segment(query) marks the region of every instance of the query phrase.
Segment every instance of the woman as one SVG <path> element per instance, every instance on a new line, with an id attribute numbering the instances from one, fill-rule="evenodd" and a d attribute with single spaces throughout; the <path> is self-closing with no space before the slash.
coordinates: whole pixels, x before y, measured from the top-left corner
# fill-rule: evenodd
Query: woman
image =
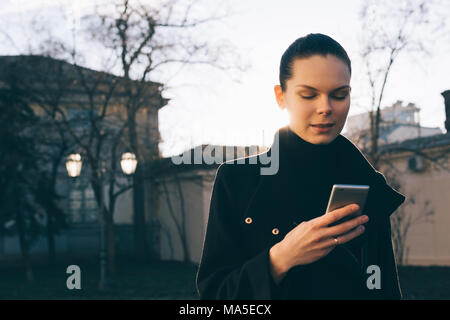
<path id="1" fill-rule="evenodd" d="M 390 216 L 406 198 L 388 185 L 383 175 L 373 168 L 355 145 L 341 135 L 350 106 L 350 89 L 351 63 L 344 49 L 333 38 L 320 34 L 310 34 L 293 42 L 282 56 L 280 67 L 280 84 L 274 87 L 277 103 L 281 109 L 287 109 L 290 115 L 290 125 L 277 130 L 272 147 L 266 153 L 245 158 L 245 165 L 235 160 L 224 163 L 218 168 L 211 199 L 210 211 L 201 261 L 197 276 L 197 287 L 201 299 L 400 299 L 401 295 L 391 240 Z M 369 184 L 370 189 L 362 215 L 334 226 L 329 226 L 359 209 L 355 204 L 324 214 L 333 184 Z M 264 156 L 279 162 L 277 174 L 262 175 L 261 171 Z"/>

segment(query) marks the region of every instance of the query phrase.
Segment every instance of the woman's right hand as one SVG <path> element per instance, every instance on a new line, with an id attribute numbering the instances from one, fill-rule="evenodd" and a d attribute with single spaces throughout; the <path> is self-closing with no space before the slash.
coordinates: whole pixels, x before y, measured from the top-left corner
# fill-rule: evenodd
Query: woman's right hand
<path id="1" fill-rule="evenodd" d="M 331 227 L 329 225 L 334 223 L 345 217 L 350 215 L 359 210 L 358 204 L 350 204 L 313 219 L 301 223 L 293 229 L 279 242 L 273 246 L 270 250 L 271 270 L 276 282 L 279 282 L 286 272 L 294 266 L 308 264 L 317 261 L 331 252 L 337 244 L 343 244 L 359 236 L 365 231 L 362 225 L 368 221 L 368 216 L 363 215 Z"/>

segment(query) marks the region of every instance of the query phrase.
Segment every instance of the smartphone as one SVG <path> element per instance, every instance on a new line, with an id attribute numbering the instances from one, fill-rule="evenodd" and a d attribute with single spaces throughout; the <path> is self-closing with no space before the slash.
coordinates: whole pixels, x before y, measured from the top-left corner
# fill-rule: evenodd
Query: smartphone
<path id="1" fill-rule="evenodd" d="M 339 184 L 335 184 L 332 189 L 326 211 L 327 214 L 332 211 L 345 206 L 349 204 L 355 203 L 359 205 L 360 209 L 351 215 L 347 216 L 332 224 L 330 226 L 336 225 L 352 219 L 361 214 L 365 204 L 368 192 L 370 187 L 367 185 L 359 185 Z"/>

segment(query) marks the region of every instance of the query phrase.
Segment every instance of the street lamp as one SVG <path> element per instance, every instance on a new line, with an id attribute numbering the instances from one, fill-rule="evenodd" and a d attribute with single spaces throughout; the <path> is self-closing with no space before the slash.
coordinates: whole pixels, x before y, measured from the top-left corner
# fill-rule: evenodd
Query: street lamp
<path id="1" fill-rule="evenodd" d="M 127 175 L 129 175 L 134 174 L 137 166 L 137 161 L 136 157 L 134 153 L 127 152 L 123 154 L 122 153 L 121 162 L 120 160 L 122 171 Z"/>
<path id="2" fill-rule="evenodd" d="M 80 154 L 76 153 L 78 154 L 71 154 L 67 157 L 66 164 L 66 168 L 68 172 L 69 176 L 74 178 L 79 176 L 81 172 L 82 167 L 82 163 Z"/>
<path id="3" fill-rule="evenodd" d="M 100 199 L 99 221 L 100 223 L 100 283 L 100 289 L 105 289 L 107 284 L 106 265 L 106 257 L 107 259 L 106 251 L 105 228 L 105 222 L 106 220 L 104 214 L 103 174 L 105 169 L 102 161 L 101 164 L 97 171 L 98 181 L 99 181 Z M 76 177 L 80 176 L 82 165 L 81 154 L 71 154 L 67 157 L 66 164 L 66 168 L 70 177 Z M 128 152 L 123 154 L 120 161 L 122 170 L 126 175 L 134 174 L 137 164 L 136 156 L 132 153 Z"/>
<path id="4" fill-rule="evenodd" d="M 105 225 L 104 209 L 103 190 L 103 164 L 96 172 L 98 177 L 100 194 L 100 208 L 99 212 L 100 232 L 100 282 L 99 286 L 101 290 L 105 290 L 107 282 L 106 271 L 106 260 Z M 80 176 L 82 165 L 81 154 L 71 154 L 67 157 L 66 164 L 66 168 L 68 172 L 69 176 L 75 178 Z"/>

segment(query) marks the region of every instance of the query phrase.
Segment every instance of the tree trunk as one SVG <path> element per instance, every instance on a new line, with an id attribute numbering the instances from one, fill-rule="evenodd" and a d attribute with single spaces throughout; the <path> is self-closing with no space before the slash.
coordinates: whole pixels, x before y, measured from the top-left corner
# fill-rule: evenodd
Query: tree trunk
<path id="1" fill-rule="evenodd" d="M 370 148 L 368 152 L 369 160 L 372 166 L 376 169 L 377 169 L 378 165 L 378 147 L 379 131 L 379 127 L 381 119 L 381 114 L 380 109 L 378 106 L 375 112 L 371 111 L 369 112 L 370 124 L 370 145 L 369 143 Z"/>
<path id="2" fill-rule="evenodd" d="M 56 258 L 56 254 L 54 234 L 55 233 L 54 222 L 55 215 L 54 214 L 54 208 L 53 197 L 49 199 L 44 196 L 44 199 L 47 199 L 46 214 L 47 212 L 47 232 L 48 254 L 48 261 L 49 265 L 54 265 Z M 52 165 L 52 172 L 50 181 L 50 185 L 48 185 L 46 189 L 47 190 L 47 195 L 51 194 L 53 195 L 57 193 L 55 189 L 58 172 L 58 167 L 60 163 L 64 153 L 65 148 L 61 148 L 61 151 L 59 155 L 54 161 Z"/>
<path id="3" fill-rule="evenodd" d="M 105 211 L 106 217 L 106 221 L 107 243 L 108 266 L 108 268 L 109 274 L 114 275 L 116 272 L 116 261 L 115 256 L 116 258 L 115 241 L 115 232 L 114 223 L 113 219 L 112 212 L 114 212 L 114 208 L 112 207 L 111 206 L 111 201 L 109 210 Z"/>
<path id="4" fill-rule="evenodd" d="M 53 222 L 53 214 L 50 209 L 49 211 L 48 209 L 46 210 L 47 214 L 47 234 L 48 254 L 48 262 L 50 266 L 54 265 L 56 256 L 55 243 L 54 235 Z"/>
<path id="5" fill-rule="evenodd" d="M 20 206 L 17 206 L 16 221 L 18 228 L 19 239 L 21 252 L 23 260 L 26 276 L 26 278 L 28 282 L 32 282 L 33 280 L 33 275 L 30 258 L 29 253 L 29 249 L 28 244 L 26 240 L 25 233 L 25 220 L 22 212 Z"/>

